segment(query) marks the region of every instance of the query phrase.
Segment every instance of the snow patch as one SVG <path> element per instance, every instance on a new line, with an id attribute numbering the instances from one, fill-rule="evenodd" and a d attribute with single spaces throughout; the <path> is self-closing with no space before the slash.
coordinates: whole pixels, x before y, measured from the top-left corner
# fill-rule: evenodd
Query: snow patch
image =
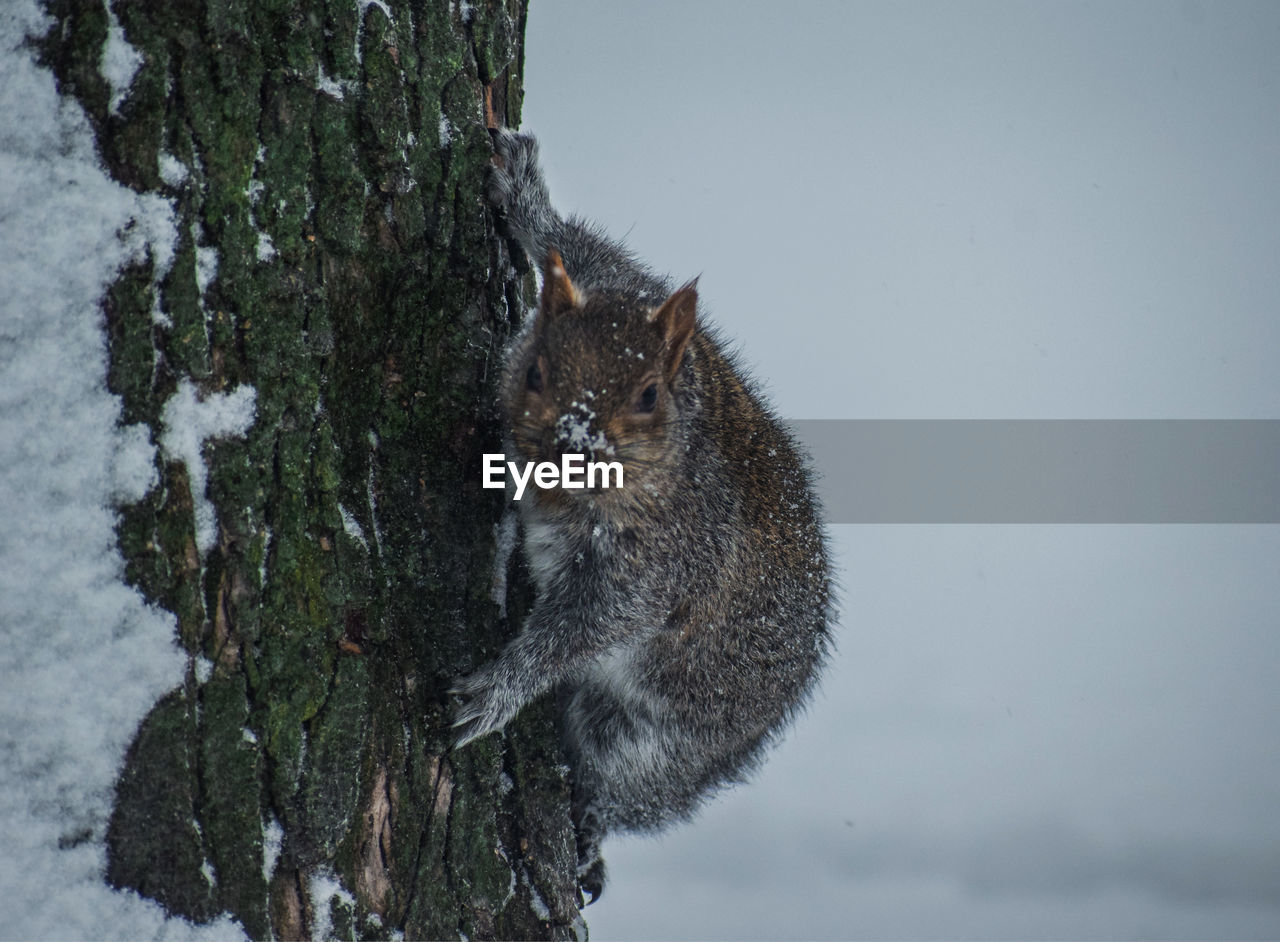
<path id="1" fill-rule="evenodd" d="M 77 102 L 59 98 L 52 75 L 35 64 L 26 37 L 40 37 L 55 25 L 34 0 L 4 0 L 0 23 L 0 241 L 0 485 L 0 739 L 0 920 L 5 938 L 223 939 L 243 936 L 240 927 L 226 916 L 202 928 L 167 916 L 158 903 L 106 886 L 104 837 L 117 777 L 128 745 L 154 702 L 182 683 L 188 660 L 176 643 L 175 617 L 150 605 L 126 582 L 116 535 L 116 502 L 138 498 L 155 483 L 154 449 L 143 426 L 121 426 L 121 402 L 106 389 L 107 348 L 103 330 L 102 297 L 123 266 L 151 260 L 165 272 L 174 254 L 173 207 L 157 194 L 138 194 L 110 180 L 100 168 L 89 124 Z M 110 18 L 102 72 L 122 101 L 134 68 L 115 19 Z"/>
<path id="2" fill-rule="evenodd" d="M 110 460 L 112 503 L 119 504 L 140 501 L 159 481 L 155 460 L 155 449 L 150 440 L 150 427 L 143 423 L 117 427 Z"/>
<path id="3" fill-rule="evenodd" d="M 326 74 L 322 66 L 318 64 L 317 69 L 316 86 L 317 90 L 338 100 L 344 100 L 346 92 L 354 88 L 354 83 L 349 80 L 335 80 Z"/>
<path id="4" fill-rule="evenodd" d="M 207 683 L 212 675 L 214 665 L 213 662 L 203 655 L 198 655 L 194 658 L 193 665 L 194 674 L 198 683 L 202 685 Z"/>
<path id="5" fill-rule="evenodd" d="M 256 235 L 256 256 L 259 262 L 268 262 L 274 258 L 277 253 L 270 235 L 262 228 L 257 218 L 257 211 L 265 190 L 265 183 L 255 178 L 250 180 L 246 188 L 246 194 L 251 206 L 250 216 Z M 256 152 L 254 169 L 255 175 L 266 160 L 266 148 L 260 144 Z M 281 200 L 279 205 L 282 213 L 285 207 L 285 201 Z M 319 74 L 324 77 L 322 69 Z"/>
<path id="6" fill-rule="evenodd" d="M 270 882 L 283 847 L 284 832 L 281 824 L 277 818 L 273 815 L 263 828 L 263 877 L 266 882 Z"/>
<path id="7" fill-rule="evenodd" d="M 166 185 L 176 188 L 182 185 L 189 177 L 189 168 L 175 156 L 163 151 L 158 156 L 158 171 L 162 180 Z"/>
<path id="8" fill-rule="evenodd" d="M 552 918 L 551 910 L 538 891 L 535 884 L 528 874 L 527 869 L 522 866 L 524 872 L 526 885 L 529 889 L 531 909 L 537 919 L 549 922 Z"/>
<path id="9" fill-rule="evenodd" d="M 195 244 L 196 262 L 196 275 L 198 290 L 202 297 L 216 278 L 218 269 L 219 258 L 217 248 L 210 246 L 203 246 L 199 245 L 197 234 L 198 224 L 193 222 L 191 236 Z"/>
<path id="10" fill-rule="evenodd" d="M 343 524 L 345 532 L 359 543 L 367 552 L 369 548 L 364 532 L 358 521 L 350 511 L 343 505 L 339 503 L 338 508 Z"/>
<path id="11" fill-rule="evenodd" d="M 214 547 L 217 530 L 215 508 L 206 495 L 208 471 L 203 459 L 203 445 L 208 439 L 246 435 L 256 418 L 256 389 L 245 384 L 228 393 L 211 393 L 201 399 L 195 386 L 188 378 L 183 378 L 174 394 L 167 400 L 162 414 L 163 432 L 160 445 L 168 458 L 183 462 L 187 469 L 194 508 L 197 547 L 202 557 Z"/>
<path id="12" fill-rule="evenodd" d="M 107 37 L 103 47 L 99 69 L 111 89 L 109 109 L 112 114 L 118 114 L 121 105 L 127 96 L 133 81 L 144 60 L 141 54 L 126 41 L 123 29 L 108 0 L 102 0 L 108 19 Z"/>
<path id="13" fill-rule="evenodd" d="M 311 935 L 313 939 L 327 940 L 333 937 L 332 912 L 333 900 L 355 912 L 355 897 L 344 887 L 331 870 L 325 867 L 318 867 L 309 875 L 308 888 L 314 919 Z"/>
<path id="14" fill-rule="evenodd" d="M 594 428 L 595 412 L 587 404 L 574 401 L 571 405 L 572 412 L 566 412 L 559 417 L 555 427 L 558 442 L 575 452 L 594 453 L 598 452 L 608 455 L 613 455 L 616 449 L 609 443 L 603 432 Z"/>
<path id="15" fill-rule="evenodd" d="M 500 522 L 494 525 L 496 549 L 491 587 L 491 598 L 499 607 L 501 614 L 505 619 L 507 612 L 507 599 L 508 579 L 507 574 L 511 557 L 516 546 L 518 533 L 518 512 L 513 508 L 507 508 Z"/>
<path id="16" fill-rule="evenodd" d="M 259 565 L 260 585 L 267 586 L 270 553 L 273 537 L 273 532 L 269 525 L 263 524 L 263 549 L 261 561 Z"/>
<path id="17" fill-rule="evenodd" d="M 376 485 L 375 470 L 379 440 L 375 432 L 371 430 L 368 434 L 368 441 L 370 446 L 369 467 L 366 490 L 370 509 L 371 521 L 376 546 L 379 558 L 383 557 L 383 542 L 382 535 L 378 520 L 378 509 L 376 495 Z"/>
<path id="18" fill-rule="evenodd" d="M 270 236 L 265 232 L 258 230 L 257 235 L 256 256 L 259 262 L 267 262 L 274 258 L 276 254 L 276 250 Z"/>

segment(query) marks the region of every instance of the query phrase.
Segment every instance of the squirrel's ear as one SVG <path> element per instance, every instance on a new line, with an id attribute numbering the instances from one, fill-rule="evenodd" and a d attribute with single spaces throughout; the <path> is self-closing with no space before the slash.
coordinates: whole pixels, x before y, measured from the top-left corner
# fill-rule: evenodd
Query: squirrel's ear
<path id="1" fill-rule="evenodd" d="M 684 352 L 696 328 L 697 278 L 694 278 L 675 292 L 648 318 L 659 325 L 666 339 L 665 362 L 665 374 L 669 380 L 680 367 Z"/>
<path id="2" fill-rule="evenodd" d="M 580 301 L 579 293 L 572 283 L 565 269 L 561 255 L 556 249 L 552 248 L 548 252 L 543 271 L 543 284 L 539 308 L 540 318 L 555 317 L 567 310 L 579 305 Z"/>

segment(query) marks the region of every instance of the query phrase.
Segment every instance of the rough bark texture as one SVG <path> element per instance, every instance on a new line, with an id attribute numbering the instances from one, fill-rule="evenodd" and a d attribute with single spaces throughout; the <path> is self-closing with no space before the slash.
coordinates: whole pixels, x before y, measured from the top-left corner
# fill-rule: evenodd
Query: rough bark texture
<path id="1" fill-rule="evenodd" d="M 166 400 L 187 380 L 204 396 L 249 385 L 256 390 L 257 420 L 246 437 L 206 441 L 207 496 L 217 510 L 216 546 L 203 554 L 197 543 L 191 469 L 159 450 L 160 484 L 141 503 L 123 509 L 119 535 L 132 584 L 177 617 L 179 638 L 191 657 L 186 682 L 153 707 L 129 751 L 108 833 L 108 878 L 198 922 L 229 911 L 254 938 L 339 937 L 569 937 L 579 932 L 567 785 L 547 703 L 524 716 L 507 732 L 451 754 L 445 691 L 450 678 L 492 657 L 512 630 L 525 601 L 518 561 L 495 560 L 503 495 L 479 488 L 480 454 L 501 449 L 492 405 L 502 349 L 532 286 L 516 273 L 481 196 L 490 151 L 485 101 L 499 123 L 518 124 L 525 0 L 405 3 L 394 0 L 117 0 L 112 10 L 143 62 L 117 111 L 100 70 L 112 14 L 100 0 L 54 0 L 42 56 L 91 117 L 106 168 L 124 184 L 173 199 L 180 237 L 167 273 L 150 263 L 125 272 L 108 294 L 109 381 L 130 422 L 147 422 L 161 444 Z"/>

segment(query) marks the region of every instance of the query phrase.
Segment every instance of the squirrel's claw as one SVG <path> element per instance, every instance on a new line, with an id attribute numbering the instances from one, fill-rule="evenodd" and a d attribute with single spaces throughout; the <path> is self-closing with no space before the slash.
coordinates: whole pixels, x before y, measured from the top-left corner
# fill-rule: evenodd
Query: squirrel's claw
<path id="1" fill-rule="evenodd" d="M 452 728 L 459 731 L 454 741 L 453 749 L 460 749 L 474 741 L 496 730 L 490 728 L 476 720 L 459 720 L 452 724 Z"/>
<path id="2" fill-rule="evenodd" d="M 518 710 L 519 705 L 508 704 L 488 672 L 482 669 L 471 676 L 456 679 L 447 693 L 464 699 L 455 709 L 452 728 L 458 731 L 453 748 L 458 749 L 483 736 L 502 729 Z"/>
<path id="3" fill-rule="evenodd" d="M 457 711 L 451 728 L 456 731 L 453 749 L 459 749 L 484 736 L 501 728 L 495 725 L 485 715 L 484 710 L 466 704 Z"/>
<path id="4" fill-rule="evenodd" d="M 603 859 L 597 857 L 585 870 L 580 867 L 577 880 L 580 897 L 584 900 L 579 908 L 584 908 L 596 902 L 602 894 L 606 873 Z"/>

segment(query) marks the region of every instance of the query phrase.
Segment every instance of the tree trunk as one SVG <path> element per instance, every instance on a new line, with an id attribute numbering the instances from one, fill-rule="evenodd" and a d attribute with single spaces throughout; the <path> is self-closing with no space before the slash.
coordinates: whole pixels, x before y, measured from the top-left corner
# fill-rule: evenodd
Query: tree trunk
<path id="1" fill-rule="evenodd" d="M 533 288 L 528 270 L 518 275 L 481 196 L 490 150 L 486 122 L 519 123 L 525 0 L 399 3 L 394 0 L 165 0 L 118 2 L 51 0 L 55 23 L 42 56 L 91 118 L 105 165 L 119 182 L 172 199 L 179 231 L 174 256 L 125 271 L 108 293 L 109 385 L 123 400 L 125 422 L 147 422 L 159 447 L 160 486 L 122 513 L 119 536 L 131 583 L 177 618 L 179 642 L 191 656 L 185 683 L 156 704 L 136 735 L 119 782 L 108 834 L 108 878 L 198 922 L 228 911 L 256 938 L 570 937 L 580 933 L 566 772 L 557 747 L 550 704 L 526 712 L 506 733 L 450 753 L 447 682 L 497 654 L 529 600 L 501 492 L 480 489 L 480 454 L 501 450 L 493 403 L 503 347 Z M 247 429 L 184 426 L 235 401 L 257 408 Z M 132 81 L 102 78 L 119 70 L 118 28 L 141 59 Z"/>

